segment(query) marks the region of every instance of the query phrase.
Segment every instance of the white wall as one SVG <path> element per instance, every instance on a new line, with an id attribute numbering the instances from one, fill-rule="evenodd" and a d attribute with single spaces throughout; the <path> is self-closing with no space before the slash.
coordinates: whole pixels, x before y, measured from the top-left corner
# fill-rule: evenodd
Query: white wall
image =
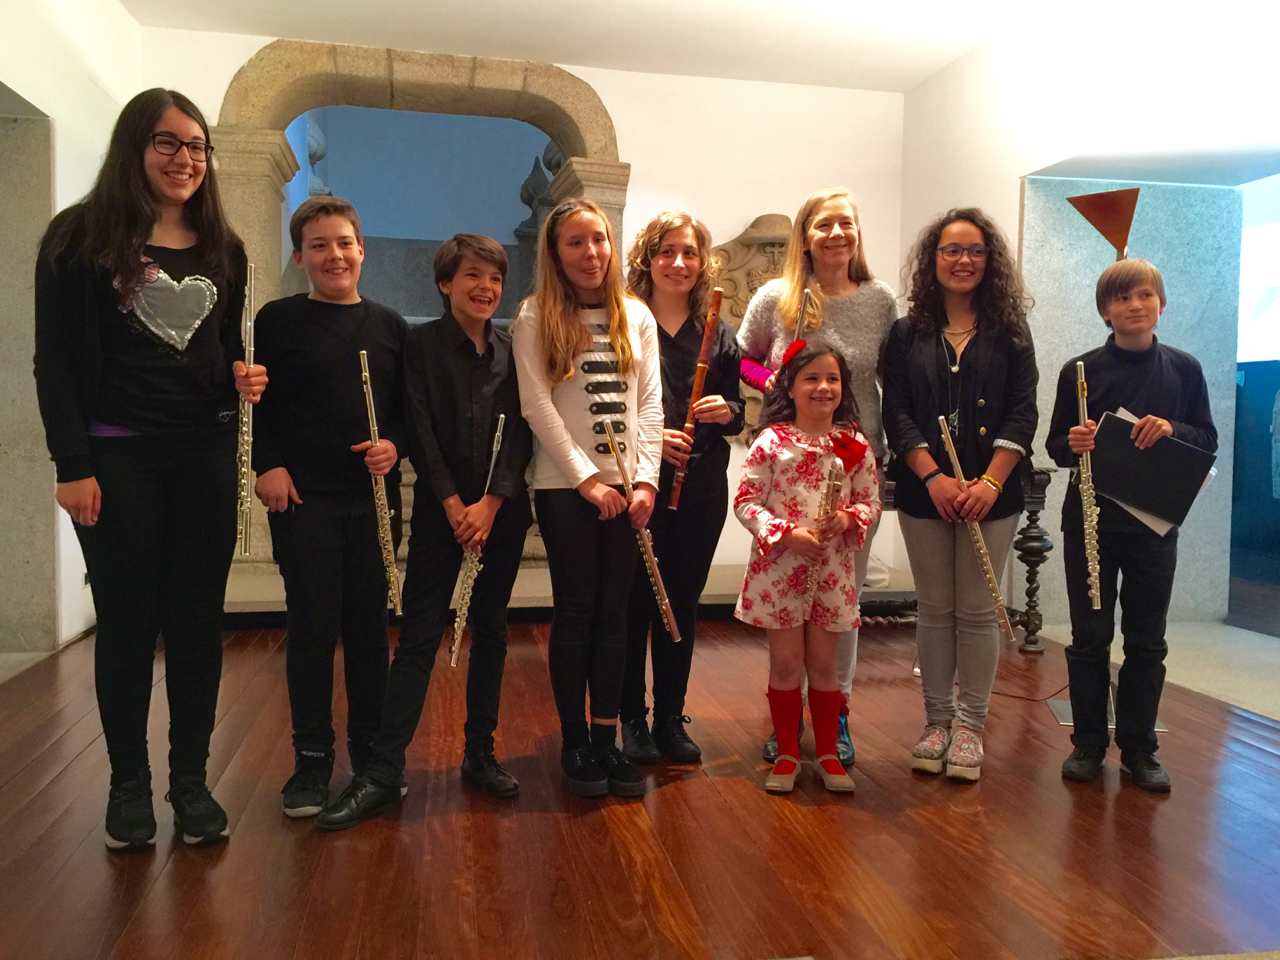
<path id="1" fill-rule="evenodd" d="M 0 0 L 0 80 L 54 120 L 55 202 L 59 210 L 80 198 L 92 184 L 120 107 L 139 90 L 141 29 L 117 0 Z"/>
<path id="2" fill-rule="evenodd" d="M 195 102 L 210 125 L 216 125 L 226 91 L 236 72 L 255 54 L 275 38 L 149 27 L 141 27 L 141 90 L 158 86 L 178 90 Z"/>
<path id="3" fill-rule="evenodd" d="M 53 119 L 55 208 L 60 209 L 78 200 L 92 186 L 119 110 L 140 88 L 140 28 L 117 0 L 0 0 L 0 81 Z M 85 565 L 68 518 L 59 511 L 57 546 L 58 638 L 64 642 L 90 626 L 94 619 L 91 595 L 83 581 Z M 20 342 L 3 344 L 4 350 L 31 354 L 29 333 Z M 30 296 L 30 289 L 16 292 L 21 296 Z"/>
<path id="4" fill-rule="evenodd" d="M 718 244 L 734 238 L 760 213 L 782 213 L 792 218 L 805 198 L 820 187 L 847 185 L 858 198 L 870 265 L 876 274 L 897 289 L 900 208 L 903 99 L 902 94 L 771 83 L 647 74 L 561 65 L 593 86 L 615 123 L 620 159 L 632 165 L 623 230 L 627 244 L 652 216 L 671 208 L 684 208 L 706 222 Z"/>
<path id="5" fill-rule="evenodd" d="M 1181 16 L 1175 3 L 1150 10 L 1139 4 L 1109 4 L 1104 11 L 1085 6 L 1042 13 L 1028 6 L 1016 30 L 983 43 L 906 94 L 904 114 L 902 235 L 904 248 L 933 216 L 952 206 L 975 204 L 987 210 L 1013 238 L 1018 235 L 1019 179 L 1047 165 L 1075 155 L 1168 152 L 1280 143 L 1280 111 L 1275 110 L 1274 41 L 1280 22 L 1280 5 L 1222 1 L 1210 10 L 1197 4 Z"/>

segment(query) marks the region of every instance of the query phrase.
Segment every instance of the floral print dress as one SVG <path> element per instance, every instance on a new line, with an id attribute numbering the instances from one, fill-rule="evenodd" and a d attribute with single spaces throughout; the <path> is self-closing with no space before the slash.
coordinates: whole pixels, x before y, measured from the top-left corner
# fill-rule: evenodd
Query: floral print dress
<path id="1" fill-rule="evenodd" d="M 799 626 L 807 620 L 831 632 L 843 632 L 859 626 L 854 554 L 863 547 L 865 533 L 881 513 L 876 462 L 865 437 L 854 428 L 838 427 L 827 435 L 809 435 L 790 422 L 767 427 L 750 447 L 734 504 L 735 515 L 755 538 L 735 616 L 743 622 L 770 630 Z M 813 564 L 780 543 L 785 534 L 800 526 L 813 526 L 825 476 L 834 457 L 842 460 L 844 476 L 839 503 L 849 514 L 849 530 L 829 543 L 824 558 Z"/>

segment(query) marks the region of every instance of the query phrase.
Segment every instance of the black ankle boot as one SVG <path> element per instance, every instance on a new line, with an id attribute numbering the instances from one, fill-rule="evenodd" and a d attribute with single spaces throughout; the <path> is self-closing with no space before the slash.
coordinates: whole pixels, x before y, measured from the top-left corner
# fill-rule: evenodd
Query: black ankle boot
<path id="1" fill-rule="evenodd" d="M 637 719 L 622 722 L 623 755 L 633 763 L 644 765 L 656 764 L 661 760 L 661 754 L 651 735 L 646 719 L 642 717 Z"/>
<path id="2" fill-rule="evenodd" d="M 674 762 L 684 764 L 699 764 L 702 757 L 700 747 L 688 736 L 684 725 L 690 722 L 690 718 L 682 715 L 662 716 L 655 716 L 653 727 L 653 740 L 663 755 Z"/>

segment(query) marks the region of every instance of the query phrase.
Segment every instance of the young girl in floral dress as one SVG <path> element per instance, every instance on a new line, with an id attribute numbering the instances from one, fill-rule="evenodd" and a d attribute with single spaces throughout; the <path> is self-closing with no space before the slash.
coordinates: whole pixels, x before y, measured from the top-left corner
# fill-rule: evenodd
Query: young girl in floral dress
<path id="1" fill-rule="evenodd" d="M 769 703 L 780 754 L 765 784 L 769 792 L 791 792 L 799 769 L 799 723 L 802 711 L 801 672 L 808 672 L 810 714 L 815 737 L 818 774 L 829 791 L 853 792 L 854 784 L 835 755 L 841 700 L 836 668 L 836 643 L 840 634 L 858 626 L 855 553 L 863 548 L 866 533 L 881 513 L 874 453 L 858 429 L 856 403 L 845 385 L 849 375 L 845 360 L 826 343 L 797 340 L 786 352 L 774 386 L 766 398 L 759 420 L 764 428 L 748 453 L 735 503 L 736 516 L 756 539 L 735 614 L 742 622 L 767 629 L 770 649 Z M 843 477 L 837 508 L 820 517 L 817 509 L 833 457 L 841 461 Z"/>

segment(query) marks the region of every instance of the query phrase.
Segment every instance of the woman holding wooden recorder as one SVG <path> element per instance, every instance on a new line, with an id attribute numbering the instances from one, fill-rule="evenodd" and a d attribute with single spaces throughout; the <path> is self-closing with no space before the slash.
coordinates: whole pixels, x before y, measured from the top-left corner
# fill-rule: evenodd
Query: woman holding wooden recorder
<path id="1" fill-rule="evenodd" d="M 727 514 L 729 445 L 725 439 L 742 431 L 745 408 L 738 387 L 740 352 L 732 329 L 718 320 L 718 310 L 709 311 L 717 267 L 706 227 L 687 213 L 674 211 L 658 215 L 637 235 L 629 255 L 628 292 L 646 303 L 657 320 L 664 414 L 662 465 L 656 507 L 648 525 L 681 640 L 676 643 L 663 624 L 646 571 L 638 568 L 633 579 L 628 614 L 627 658 L 620 713 L 623 730 L 623 753 L 635 764 L 653 764 L 663 756 L 678 763 L 698 763 L 702 752 L 685 731 L 684 701 L 691 667 L 697 606 Z M 653 727 L 647 723 L 645 663 L 652 633 Z M 694 396 L 697 369 L 707 363 L 699 397 Z M 672 494 L 680 473 L 679 492 Z"/>

